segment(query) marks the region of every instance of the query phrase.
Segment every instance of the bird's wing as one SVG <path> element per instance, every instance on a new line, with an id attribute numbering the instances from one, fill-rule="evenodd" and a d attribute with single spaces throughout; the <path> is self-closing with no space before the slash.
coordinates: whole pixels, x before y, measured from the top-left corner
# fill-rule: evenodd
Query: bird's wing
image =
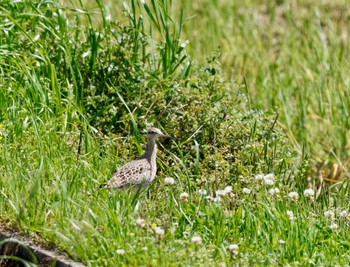
<path id="1" fill-rule="evenodd" d="M 109 188 L 117 188 L 126 187 L 132 185 L 137 185 L 143 183 L 147 178 L 151 176 L 151 166 L 147 160 L 135 160 L 123 166 L 115 172 L 111 179 L 107 184 L 106 186 Z"/>

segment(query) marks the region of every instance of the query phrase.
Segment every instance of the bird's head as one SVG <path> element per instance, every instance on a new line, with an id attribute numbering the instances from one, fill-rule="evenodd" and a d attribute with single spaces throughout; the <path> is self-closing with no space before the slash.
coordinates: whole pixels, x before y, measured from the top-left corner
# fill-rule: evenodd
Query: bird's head
<path id="1" fill-rule="evenodd" d="M 149 128 L 147 131 L 147 138 L 150 139 L 148 138 L 155 139 L 161 137 L 166 138 L 170 138 L 170 137 L 164 134 L 157 128 Z"/>

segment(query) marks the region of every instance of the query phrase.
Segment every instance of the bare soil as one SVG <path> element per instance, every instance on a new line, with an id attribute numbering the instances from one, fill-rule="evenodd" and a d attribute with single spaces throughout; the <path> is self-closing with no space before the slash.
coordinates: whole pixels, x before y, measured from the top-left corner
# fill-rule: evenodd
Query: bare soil
<path id="1" fill-rule="evenodd" d="M 47 267 L 45 266 L 68 267 L 82 267 L 86 266 L 81 263 L 72 260 L 62 253 L 53 248 L 49 248 L 49 247 L 34 241 L 28 237 L 23 235 L 19 230 L 12 229 L 0 224 L 0 267 L 6 266 L 24 266 L 19 259 L 36 264 L 36 266 L 40 266 Z"/>

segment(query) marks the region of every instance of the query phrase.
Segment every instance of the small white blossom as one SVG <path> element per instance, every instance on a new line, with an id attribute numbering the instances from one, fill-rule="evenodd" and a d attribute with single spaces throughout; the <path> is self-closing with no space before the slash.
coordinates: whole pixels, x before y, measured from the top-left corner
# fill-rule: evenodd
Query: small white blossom
<path id="1" fill-rule="evenodd" d="M 265 176 L 264 174 L 260 173 L 261 174 L 257 174 L 255 177 L 256 180 L 263 180 Z"/>
<path id="2" fill-rule="evenodd" d="M 269 194 L 274 195 L 276 195 L 280 193 L 280 192 L 279 188 L 271 188 L 270 190 L 269 188 L 269 192 L 268 190 Z"/>
<path id="3" fill-rule="evenodd" d="M 289 210 L 287 210 L 287 215 L 290 221 L 291 220 L 292 221 L 296 219 L 296 217 L 295 217 L 293 212 Z"/>
<path id="4" fill-rule="evenodd" d="M 340 212 L 339 215 L 340 217 L 346 220 L 349 220 L 350 219 L 350 215 L 349 212 L 348 212 L 345 210 L 344 210 Z"/>
<path id="5" fill-rule="evenodd" d="M 215 198 L 209 195 L 210 196 L 206 196 L 206 199 L 216 203 L 221 201 L 221 197 L 220 196 L 216 196 Z"/>
<path id="6" fill-rule="evenodd" d="M 242 191 L 242 192 L 246 194 L 250 194 L 251 193 L 251 189 L 247 188 L 243 188 Z"/>
<path id="7" fill-rule="evenodd" d="M 270 179 L 264 179 L 264 184 L 267 185 L 273 185 L 274 184 L 274 180 Z"/>
<path id="8" fill-rule="evenodd" d="M 166 177 L 164 180 L 164 184 L 167 185 L 172 185 L 176 182 L 175 181 L 172 177 Z"/>
<path id="9" fill-rule="evenodd" d="M 117 249 L 119 250 L 116 250 L 116 254 L 120 255 L 124 255 L 125 254 L 125 250 L 121 249 Z"/>
<path id="10" fill-rule="evenodd" d="M 348 216 L 348 212 L 345 210 L 344 210 L 339 213 L 340 217 L 344 217 Z"/>
<path id="11" fill-rule="evenodd" d="M 164 235 L 164 233 L 165 233 L 163 229 L 159 227 L 155 227 L 154 230 L 154 231 L 159 239 L 162 239 Z"/>
<path id="12" fill-rule="evenodd" d="M 82 55 L 82 59 L 83 58 L 87 57 L 90 53 L 90 51 L 86 51 L 88 52 L 84 52 Z"/>
<path id="13" fill-rule="evenodd" d="M 326 211 L 324 212 L 324 216 L 328 219 L 333 220 L 335 216 L 335 213 L 331 210 Z"/>
<path id="14" fill-rule="evenodd" d="M 282 245 L 286 243 L 287 242 L 283 240 L 279 240 L 279 244 L 283 244 Z"/>
<path id="15" fill-rule="evenodd" d="M 228 245 L 230 246 L 228 247 L 231 253 L 235 255 L 238 255 L 239 246 L 236 244 L 230 244 L 232 245 Z"/>
<path id="16" fill-rule="evenodd" d="M 338 227 L 339 226 L 335 223 L 332 223 L 330 226 L 330 227 L 332 230 L 336 230 Z"/>
<path id="17" fill-rule="evenodd" d="M 202 240 L 200 236 L 195 236 L 197 235 L 193 236 L 191 240 L 194 244 L 199 245 L 201 244 Z"/>
<path id="18" fill-rule="evenodd" d="M 207 191 L 205 189 L 202 189 L 198 190 L 198 192 L 199 194 L 205 196 L 203 195 L 207 195 Z"/>
<path id="19" fill-rule="evenodd" d="M 221 197 L 219 196 L 214 197 L 216 198 L 212 198 L 212 201 L 215 203 L 217 203 L 221 201 Z"/>
<path id="20" fill-rule="evenodd" d="M 174 233 L 178 227 L 179 223 L 178 225 L 178 222 L 174 222 L 173 224 L 172 222 L 172 225 L 170 229 L 171 232 Z"/>
<path id="21" fill-rule="evenodd" d="M 216 192 L 216 196 L 226 196 L 226 195 L 231 193 L 232 191 L 232 186 L 228 186 L 226 187 L 222 190 L 217 190 Z"/>
<path id="22" fill-rule="evenodd" d="M 232 186 L 228 186 L 224 188 L 224 190 L 225 194 L 228 194 L 232 192 Z"/>
<path id="23" fill-rule="evenodd" d="M 274 181 L 275 177 L 273 173 L 268 173 L 270 174 L 265 175 L 263 179 L 266 180 L 270 180 Z"/>
<path id="24" fill-rule="evenodd" d="M 144 227 L 146 225 L 146 221 L 144 219 L 140 218 L 139 217 L 136 221 L 136 225 L 140 227 Z"/>
<path id="25" fill-rule="evenodd" d="M 310 188 L 310 189 L 303 190 L 305 191 L 303 193 L 305 197 L 313 199 L 314 195 L 314 190 Z"/>
<path id="26" fill-rule="evenodd" d="M 189 197 L 188 193 L 184 192 L 180 194 L 180 199 L 185 202 L 188 202 L 188 197 Z"/>
<path id="27" fill-rule="evenodd" d="M 226 194 L 225 190 L 217 190 L 216 192 L 216 196 L 225 196 Z"/>
<path id="28" fill-rule="evenodd" d="M 288 196 L 292 201 L 296 201 L 299 197 L 298 193 L 296 192 L 290 192 L 288 195 Z"/>
<path id="29" fill-rule="evenodd" d="M 149 248 L 145 246 L 145 247 L 140 248 L 144 251 L 147 251 L 148 249 Z"/>

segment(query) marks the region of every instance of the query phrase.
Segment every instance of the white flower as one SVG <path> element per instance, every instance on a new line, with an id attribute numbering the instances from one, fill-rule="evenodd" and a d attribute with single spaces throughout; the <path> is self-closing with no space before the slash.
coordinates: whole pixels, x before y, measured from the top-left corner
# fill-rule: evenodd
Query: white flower
<path id="1" fill-rule="evenodd" d="M 146 225 L 146 221 L 144 219 L 140 218 L 139 217 L 136 221 L 136 225 L 140 227 L 144 227 Z"/>
<path id="2" fill-rule="evenodd" d="M 148 249 L 149 248 L 145 246 L 145 247 L 140 248 L 144 251 L 147 251 Z"/>
<path id="3" fill-rule="evenodd" d="M 172 185 L 176 182 L 175 181 L 174 179 L 170 177 L 166 177 L 164 180 L 165 185 Z"/>
<path id="4" fill-rule="evenodd" d="M 256 180 L 263 180 L 265 176 L 264 174 L 260 173 L 261 174 L 257 174 L 255 177 Z"/>
<path id="5" fill-rule="evenodd" d="M 324 212 L 324 216 L 329 219 L 333 220 L 335 216 L 334 212 L 331 210 L 326 211 Z"/>
<path id="6" fill-rule="evenodd" d="M 188 195 L 189 197 L 188 193 L 184 192 L 180 194 L 180 199 L 185 202 L 188 202 Z"/>
<path id="7" fill-rule="evenodd" d="M 162 239 L 164 235 L 164 233 L 165 233 L 163 229 L 159 227 L 155 227 L 154 230 L 154 231 L 159 239 Z"/>
<path id="8" fill-rule="evenodd" d="M 228 245 L 230 246 L 228 247 L 231 253 L 235 255 L 238 255 L 239 246 L 236 244 L 230 244 L 232 245 Z"/>
<path id="9" fill-rule="evenodd" d="M 290 192 L 288 195 L 288 196 L 292 201 L 296 201 L 299 197 L 298 193 L 296 192 Z"/>
<path id="10" fill-rule="evenodd" d="M 224 190 L 225 194 L 228 194 L 232 192 L 232 186 L 228 186 L 224 188 Z"/>
<path id="11" fill-rule="evenodd" d="M 281 193 L 280 192 L 279 188 L 273 188 L 269 189 L 268 193 L 269 191 L 269 194 L 274 195 Z"/>
<path id="12" fill-rule="evenodd" d="M 174 222 L 171 227 L 170 230 L 173 234 L 174 233 L 178 227 L 179 225 L 179 223 L 178 222 Z"/>
<path id="13" fill-rule="evenodd" d="M 332 230 L 336 230 L 338 227 L 339 226 L 335 223 L 332 223 L 330 226 L 330 227 Z"/>
<path id="14" fill-rule="evenodd" d="M 194 235 L 196 236 L 193 236 L 191 240 L 194 244 L 199 245 L 201 244 L 202 240 L 200 236 Z"/>
<path id="15" fill-rule="evenodd" d="M 263 179 L 266 180 L 270 180 L 274 181 L 275 177 L 273 173 L 268 173 L 270 174 L 265 175 Z"/>
<path id="16" fill-rule="evenodd" d="M 259 181 L 264 181 L 262 182 L 266 185 L 273 185 L 274 183 L 274 181 L 275 177 L 273 173 L 272 173 L 265 175 L 261 173 L 255 176 L 255 179 Z"/>
<path id="17" fill-rule="evenodd" d="M 264 179 L 264 184 L 267 185 L 273 185 L 274 184 L 274 180 L 270 179 Z"/>
<path id="18" fill-rule="evenodd" d="M 231 193 L 232 191 L 232 186 L 228 186 L 226 187 L 222 190 L 217 190 L 216 192 L 216 196 L 226 196 L 226 195 Z"/>
<path id="19" fill-rule="evenodd" d="M 310 188 L 305 190 L 304 191 L 303 193 L 305 197 L 309 198 L 313 198 L 314 196 L 314 190 Z"/>
<path id="20" fill-rule="evenodd" d="M 279 240 L 279 244 L 285 244 L 286 242 L 287 241 L 281 240 Z"/>
<path id="21" fill-rule="evenodd" d="M 292 221 L 296 219 L 296 217 L 295 217 L 293 212 L 289 210 L 287 210 L 287 215 L 290 221 L 291 220 Z"/>
<path id="22" fill-rule="evenodd" d="M 216 198 L 212 198 L 212 201 L 215 203 L 217 203 L 221 201 L 221 197 L 219 196 L 214 197 Z"/>
<path id="23" fill-rule="evenodd" d="M 247 188 L 243 188 L 242 191 L 242 192 L 246 194 L 250 194 L 251 193 L 251 189 Z"/>
<path id="24" fill-rule="evenodd" d="M 120 255 L 124 255 L 125 254 L 125 250 L 121 249 L 117 249 L 119 250 L 116 250 L 116 254 Z"/>
<path id="25" fill-rule="evenodd" d="M 209 195 L 210 196 L 206 196 L 206 199 L 211 201 L 215 203 L 220 202 L 221 201 L 221 197 L 220 196 L 216 196 L 215 198 Z"/>
<path id="26" fill-rule="evenodd" d="M 207 191 L 205 189 L 202 189 L 198 190 L 198 192 L 199 194 L 205 196 L 203 195 L 207 195 Z"/>
<path id="27" fill-rule="evenodd" d="M 217 190 L 216 192 L 216 196 L 225 196 L 226 194 L 225 190 Z"/>
<path id="28" fill-rule="evenodd" d="M 348 216 L 348 212 L 345 210 L 344 210 L 339 213 L 340 217 L 347 217 Z"/>
<path id="29" fill-rule="evenodd" d="M 350 218 L 350 214 L 345 210 L 344 210 L 340 212 L 339 215 L 340 217 L 346 220 L 349 220 Z"/>

